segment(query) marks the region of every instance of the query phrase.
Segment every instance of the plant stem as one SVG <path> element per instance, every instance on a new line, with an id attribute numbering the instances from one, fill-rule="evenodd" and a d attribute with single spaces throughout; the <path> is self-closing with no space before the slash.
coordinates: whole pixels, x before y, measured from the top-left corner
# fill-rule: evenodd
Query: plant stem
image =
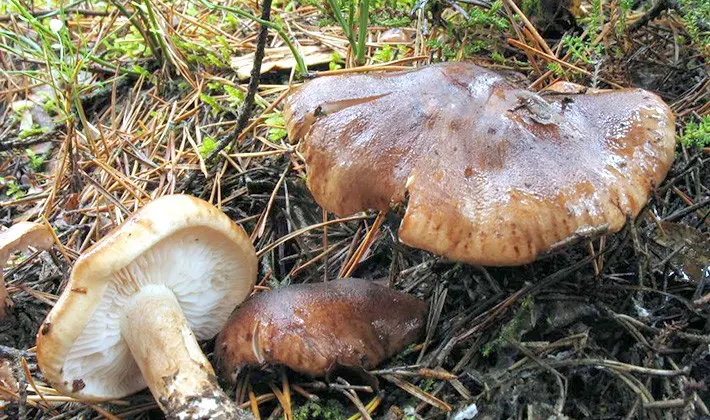
<path id="1" fill-rule="evenodd" d="M 338 0 L 327 0 L 332 10 L 332 14 L 334 18 L 343 30 L 344 34 L 353 48 L 355 47 L 355 41 L 353 37 L 351 23 L 352 23 L 351 19 L 346 22 L 344 19 Z M 352 8 L 352 3 L 350 3 L 350 4 Z"/>
<path id="2" fill-rule="evenodd" d="M 160 62 L 159 58 L 160 49 L 158 44 L 150 32 L 146 32 L 138 20 L 136 19 L 135 14 L 131 14 L 119 1 L 115 0 L 109 0 L 114 7 L 116 7 L 122 15 L 128 19 L 131 23 L 139 32 L 149 46 L 152 52 Z"/>
<path id="3" fill-rule="evenodd" d="M 260 80 L 261 68 L 268 32 L 269 25 L 262 24 L 257 39 L 257 43 L 251 75 L 246 96 L 238 115 L 235 129 L 229 134 L 221 138 L 214 150 L 205 158 L 205 163 L 211 163 L 227 145 L 238 138 L 242 131 L 245 129 L 251 114 Z M 269 22 L 270 12 L 272 0 L 263 0 L 262 7 L 262 13 L 260 21 Z M 194 170 L 187 178 L 178 190 L 182 192 L 188 189 L 192 184 L 200 172 Z"/>
<path id="4" fill-rule="evenodd" d="M 143 3 L 147 13 L 148 26 L 147 30 L 155 40 L 156 39 L 160 47 L 161 54 L 161 58 L 175 65 L 169 53 L 167 45 L 165 41 L 164 36 L 160 36 L 161 31 L 154 13 L 149 0 L 144 0 Z M 141 14 L 140 6 L 136 9 Z"/>
<path id="5" fill-rule="evenodd" d="M 292 42 L 290 40 L 283 28 L 278 24 L 271 21 L 259 18 L 243 10 L 234 7 L 219 5 L 206 0 L 196 0 L 199 2 L 210 10 L 221 10 L 230 12 L 258 23 L 263 26 L 274 30 L 285 43 L 295 58 L 297 65 L 297 69 L 302 77 L 308 77 L 308 69 L 303 58 Z"/>
<path id="6" fill-rule="evenodd" d="M 358 41 L 356 57 L 356 64 L 361 65 L 365 64 L 365 54 L 367 31 L 368 24 L 369 18 L 369 0 L 360 0 L 359 17 L 359 25 Z"/>

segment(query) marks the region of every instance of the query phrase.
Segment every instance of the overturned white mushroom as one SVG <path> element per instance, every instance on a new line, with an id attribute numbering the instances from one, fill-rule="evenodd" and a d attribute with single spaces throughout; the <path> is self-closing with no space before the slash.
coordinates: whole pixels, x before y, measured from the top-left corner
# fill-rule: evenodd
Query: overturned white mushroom
<path id="1" fill-rule="evenodd" d="M 172 195 L 154 200 L 82 255 L 76 262 L 66 289 L 38 332 L 37 343 L 38 364 L 51 384 L 61 392 L 84 400 L 103 400 L 123 397 L 148 386 L 159 404 L 169 418 L 238 418 L 243 415 L 217 385 L 212 367 L 196 341 L 212 338 L 221 328 L 234 308 L 251 293 L 256 277 L 257 263 L 254 249 L 246 233 L 224 214 L 206 202 L 186 195 Z"/>
<path id="2" fill-rule="evenodd" d="M 37 223 L 25 222 L 19 222 L 0 234 L 0 320 L 6 316 L 6 309 L 12 305 L 5 286 L 2 269 L 7 261 L 13 253 L 24 250 L 28 247 L 33 247 L 37 249 L 46 250 L 52 246 L 53 242 L 53 237 L 52 233 L 46 225 Z"/>

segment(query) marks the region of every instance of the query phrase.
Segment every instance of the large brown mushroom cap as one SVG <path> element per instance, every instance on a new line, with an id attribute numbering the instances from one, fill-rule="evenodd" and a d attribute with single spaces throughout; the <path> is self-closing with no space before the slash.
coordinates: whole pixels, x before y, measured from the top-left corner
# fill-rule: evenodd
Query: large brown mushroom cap
<path id="1" fill-rule="evenodd" d="M 553 93 L 544 97 L 511 86 L 499 75 L 468 63 L 447 63 L 404 72 L 365 75 L 355 74 L 314 79 L 297 90 L 286 102 L 285 113 L 291 140 L 300 140 L 308 171 L 308 185 L 320 206 L 341 216 L 368 209 L 385 210 L 409 197 L 399 236 L 404 243 L 464 262 L 487 265 L 513 265 L 526 263 L 575 237 L 601 231 L 615 232 L 623 226 L 627 215 L 636 216 L 648 200 L 650 192 L 664 179 L 674 157 L 674 117 L 668 106 L 655 94 L 638 89 L 575 94 Z"/>
<path id="2" fill-rule="evenodd" d="M 400 351 L 419 337 L 423 331 L 426 319 L 427 305 L 424 301 L 366 280 L 345 279 L 325 283 L 292 285 L 254 296 L 236 309 L 216 339 L 215 350 L 216 366 L 225 376 L 246 365 L 278 364 L 287 366 L 296 371 L 321 377 L 336 364 L 345 366 L 371 368 Z"/>

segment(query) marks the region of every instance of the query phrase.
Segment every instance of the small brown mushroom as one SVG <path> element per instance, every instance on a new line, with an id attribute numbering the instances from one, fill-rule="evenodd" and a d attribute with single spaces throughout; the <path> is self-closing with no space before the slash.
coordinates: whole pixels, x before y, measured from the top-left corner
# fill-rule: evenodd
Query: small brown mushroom
<path id="1" fill-rule="evenodd" d="M 306 163 L 309 187 L 319 205 L 341 217 L 368 209 L 386 210 L 402 201 L 408 201 L 398 235 L 402 242 L 455 260 L 482 265 L 517 265 L 527 263 L 578 238 L 618 231 L 625 223 L 627 216 L 635 217 L 645 205 L 652 190 L 664 179 L 673 161 L 675 146 L 675 119 L 669 107 L 655 94 L 639 89 L 570 94 L 553 92 L 544 96 L 512 86 L 499 75 L 469 63 L 446 63 L 403 72 L 371 74 L 352 74 L 317 78 L 301 86 L 287 101 L 284 112 L 291 140 L 298 141 Z"/>
<path id="2" fill-rule="evenodd" d="M 378 38 L 378 42 L 385 43 L 407 43 L 411 42 L 411 38 L 409 34 L 400 28 L 390 28 L 380 34 Z"/>
<path id="3" fill-rule="evenodd" d="M 24 352 L 16 349 L 0 345 L 0 414 L 10 403 L 17 402 L 19 396 L 20 386 L 19 376 L 21 373 L 21 364 L 20 360 L 25 356 Z"/>
<path id="4" fill-rule="evenodd" d="M 6 404 L 15 400 L 15 394 L 17 394 L 19 390 L 19 385 L 12 368 L 12 364 L 10 360 L 0 357 L 0 409 L 3 409 Z M 7 390 L 4 393 L 3 390 Z"/>
<path id="5" fill-rule="evenodd" d="M 6 316 L 6 311 L 12 304 L 6 289 L 2 270 L 5 264 L 12 254 L 25 249 L 28 247 L 33 247 L 40 250 L 48 250 L 53 245 L 54 237 L 52 233 L 46 225 L 37 223 L 25 222 L 19 222 L 0 234 L 0 321 Z"/>
<path id="6" fill-rule="evenodd" d="M 247 234 L 226 215 L 205 201 L 186 195 L 168 195 L 150 202 L 120 226 L 81 255 L 73 267 L 68 285 L 40 328 L 37 337 L 37 362 L 48 382 L 60 392 L 84 400 L 98 401 L 123 397 L 148 387 L 168 418 L 244 418 L 243 413 L 217 384 L 213 369 L 196 340 L 210 339 L 218 333 L 234 308 L 251 293 L 256 278 L 257 262 L 255 251 Z"/>
<path id="7" fill-rule="evenodd" d="M 245 365 L 286 365 L 295 371 L 321 377 L 332 367 L 337 365 L 370 369 L 418 339 L 425 326 L 427 305 L 424 301 L 366 280 L 344 279 L 324 283 L 292 285 L 254 296 L 236 309 L 217 338 L 215 346 L 216 368 L 227 377 Z"/>

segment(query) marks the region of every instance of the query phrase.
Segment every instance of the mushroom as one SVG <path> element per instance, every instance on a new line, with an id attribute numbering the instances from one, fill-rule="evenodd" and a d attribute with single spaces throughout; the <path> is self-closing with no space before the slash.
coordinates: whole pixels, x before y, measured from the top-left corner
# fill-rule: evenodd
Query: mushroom
<path id="1" fill-rule="evenodd" d="M 406 43 L 411 42 L 411 38 L 409 34 L 400 28 L 391 28 L 381 33 L 378 38 L 378 42 L 385 43 Z"/>
<path id="2" fill-rule="evenodd" d="M 19 390 L 19 385 L 12 368 L 12 364 L 10 360 L 0 357 L 0 408 L 4 408 L 9 403 L 15 401 L 15 396 Z"/>
<path id="3" fill-rule="evenodd" d="M 455 260 L 474 264 L 500 266 L 525 264 L 574 240 L 620 230 L 628 216 L 635 217 L 645 205 L 652 190 L 664 179 L 674 159 L 675 137 L 674 117 L 669 107 L 655 94 L 639 89 L 570 94 L 553 92 L 544 96 L 512 86 L 499 75 L 469 63 L 446 63 L 398 73 L 354 74 L 317 78 L 305 84 L 287 99 L 284 113 L 290 138 L 298 142 L 307 167 L 307 183 L 319 205 L 341 217 L 371 208 L 383 211 L 400 202 L 409 201 L 398 233 L 401 242 Z"/>
<path id="4" fill-rule="evenodd" d="M 16 401 L 20 388 L 14 373 L 12 370 L 12 366 L 9 360 L 4 359 L 0 356 L 0 410 L 6 410 L 8 405 L 9 404 Z"/>
<path id="5" fill-rule="evenodd" d="M 218 372 L 229 378 L 234 372 L 247 365 L 284 365 L 295 371 L 315 376 L 323 376 L 332 367 L 336 365 L 369 369 L 395 354 L 420 337 L 426 323 L 427 305 L 424 301 L 366 280 L 356 279 L 343 279 L 324 283 L 292 285 L 256 295 L 239 306 L 230 317 L 215 342 L 215 361 Z"/>
<path id="6" fill-rule="evenodd" d="M 80 256 L 73 267 L 68 285 L 40 328 L 37 337 L 37 361 L 47 380 L 60 392 L 83 400 L 98 401 L 123 397 L 148 387 L 168 418 L 237 418 L 243 416 L 234 403 L 217 385 L 213 369 L 196 340 L 207 340 L 217 334 L 233 309 L 251 293 L 256 278 L 257 262 L 255 251 L 246 233 L 226 215 L 208 203 L 188 195 L 168 195 L 152 201 Z"/>
<path id="7" fill-rule="evenodd" d="M 49 228 L 43 224 L 28 222 L 19 222 L 0 234 L 0 320 L 6 317 L 6 311 L 12 304 L 6 289 L 2 270 L 7 261 L 13 253 L 26 249 L 28 247 L 33 247 L 40 250 L 48 250 L 53 245 L 54 237 Z"/>
<path id="8" fill-rule="evenodd" d="M 17 402 L 20 391 L 20 383 L 19 379 L 22 371 L 21 364 L 21 360 L 27 356 L 24 351 L 18 350 L 13 348 L 0 345 L 0 409 L 7 409 L 7 405 L 14 402 Z"/>

